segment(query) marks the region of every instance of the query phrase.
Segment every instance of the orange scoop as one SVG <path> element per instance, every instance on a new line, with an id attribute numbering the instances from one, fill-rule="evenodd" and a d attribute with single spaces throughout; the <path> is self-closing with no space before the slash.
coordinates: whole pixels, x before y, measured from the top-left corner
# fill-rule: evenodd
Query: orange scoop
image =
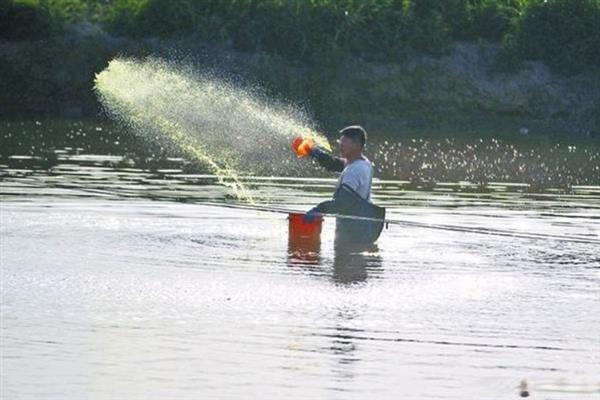
<path id="1" fill-rule="evenodd" d="M 298 158 L 306 157 L 310 152 L 315 146 L 314 139 L 313 141 L 312 137 L 302 138 L 301 136 L 297 136 L 292 143 L 292 149 L 296 154 Z"/>

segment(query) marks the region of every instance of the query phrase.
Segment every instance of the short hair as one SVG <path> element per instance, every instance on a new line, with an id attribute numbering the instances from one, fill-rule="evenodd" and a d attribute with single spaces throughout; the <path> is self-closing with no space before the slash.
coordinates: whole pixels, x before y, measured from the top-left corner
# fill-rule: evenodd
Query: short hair
<path id="1" fill-rule="evenodd" d="M 355 141 L 360 143 L 363 148 L 366 144 L 367 138 L 367 133 L 363 127 L 359 125 L 351 125 L 353 126 L 348 126 L 342 129 L 339 133 L 344 136 L 346 136 Z"/>

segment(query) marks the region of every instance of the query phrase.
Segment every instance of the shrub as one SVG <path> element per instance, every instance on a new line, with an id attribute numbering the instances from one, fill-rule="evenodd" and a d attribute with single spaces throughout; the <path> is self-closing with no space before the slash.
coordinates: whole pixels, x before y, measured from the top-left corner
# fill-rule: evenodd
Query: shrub
<path id="1" fill-rule="evenodd" d="M 94 0 L 44 0 L 45 5 L 49 10 L 54 20 L 64 23 L 76 22 L 80 21 L 93 19 L 99 13 L 102 8 L 102 3 Z"/>
<path id="2" fill-rule="evenodd" d="M 37 39 L 49 36 L 55 28 L 48 8 L 46 2 L 32 1 L 22 1 L 0 0 L 0 38 L 13 41 Z"/>
<path id="3" fill-rule="evenodd" d="M 561 72 L 577 72 L 591 65 L 600 66 L 600 0 L 103 0 L 0 0 L 0 37 L 10 40 L 38 39 L 62 32 L 66 24 L 85 20 L 100 23 L 112 33 L 134 36 L 166 36 L 193 33 L 201 40 L 225 43 L 243 51 L 264 52 L 293 61 L 311 60 L 326 54 L 351 54 L 383 61 L 397 60 L 411 50 L 433 54 L 442 54 L 457 40 L 486 40 L 504 43 L 504 59 L 515 65 L 524 60 L 540 59 Z"/>
<path id="4" fill-rule="evenodd" d="M 514 34 L 513 50 L 523 59 L 541 60 L 560 71 L 565 72 L 577 72 L 591 65 L 600 67 L 600 0 L 533 0 L 528 2 L 516 24 Z"/>
<path id="5" fill-rule="evenodd" d="M 137 16 L 143 8 L 146 2 L 139 0 L 113 0 L 104 11 L 100 19 L 111 32 L 118 34 L 127 34 L 132 35 L 141 34 L 137 27 L 138 21 Z"/>
<path id="6" fill-rule="evenodd" d="M 191 0 L 148 0 L 135 16 L 136 31 L 134 33 L 138 35 L 157 35 L 162 36 L 184 31 L 189 31 L 194 29 L 196 21 L 196 13 Z"/>
<path id="7" fill-rule="evenodd" d="M 519 15 L 519 2 L 515 0 L 478 0 L 468 5 L 466 11 L 468 22 L 465 30 L 469 38 L 480 38 L 492 41 L 500 41 L 511 28 L 512 24 Z"/>

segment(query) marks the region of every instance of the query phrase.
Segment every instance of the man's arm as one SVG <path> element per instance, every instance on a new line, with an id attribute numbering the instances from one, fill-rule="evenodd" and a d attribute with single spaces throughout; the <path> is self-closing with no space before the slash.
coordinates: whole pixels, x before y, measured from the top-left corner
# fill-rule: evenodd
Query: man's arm
<path id="1" fill-rule="evenodd" d="M 342 172 L 345 166 L 345 161 L 341 158 L 332 156 L 332 155 L 316 147 L 311 150 L 310 155 L 313 158 L 324 168 L 332 172 Z"/>
<path id="2" fill-rule="evenodd" d="M 346 185 L 341 185 L 335 193 L 332 200 L 328 200 L 320 203 L 307 212 L 304 219 L 309 222 L 313 221 L 318 216 L 323 213 L 330 214 L 353 215 L 359 201 L 360 201 L 360 197 L 358 194 L 354 193 L 352 189 Z"/>
<path id="3" fill-rule="evenodd" d="M 322 202 L 312 209 L 311 211 L 315 211 L 320 213 L 337 214 L 352 214 L 352 210 L 356 208 L 357 203 L 359 196 L 353 193 L 352 189 L 345 185 L 342 185 L 334 194 L 333 199 Z"/>

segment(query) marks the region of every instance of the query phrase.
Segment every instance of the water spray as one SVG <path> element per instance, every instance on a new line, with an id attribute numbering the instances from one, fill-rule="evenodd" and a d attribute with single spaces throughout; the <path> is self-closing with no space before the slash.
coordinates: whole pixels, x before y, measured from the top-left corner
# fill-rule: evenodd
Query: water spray
<path id="1" fill-rule="evenodd" d="M 289 105 L 269 101 L 255 91 L 244 89 L 210 75 L 197 73 L 189 66 L 152 58 L 141 60 L 118 58 L 111 61 L 106 69 L 96 75 L 95 90 L 107 113 L 117 120 L 130 126 L 134 132 L 145 138 L 163 140 L 176 145 L 191 158 L 207 167 L 216 176 L 220 183 L 232 188 L 237 199 L 252 203 L 252 198 L 240 180 L 239 175 L 281 175 L 282 171 L 304 175 L 311 164 L 295 162 L 289 151 L 289 142 L 297 136 L 309 138 L 323 148 L 331 150 L 327 139 L 313 128 L 314 124 L 302 111 Z"/>

